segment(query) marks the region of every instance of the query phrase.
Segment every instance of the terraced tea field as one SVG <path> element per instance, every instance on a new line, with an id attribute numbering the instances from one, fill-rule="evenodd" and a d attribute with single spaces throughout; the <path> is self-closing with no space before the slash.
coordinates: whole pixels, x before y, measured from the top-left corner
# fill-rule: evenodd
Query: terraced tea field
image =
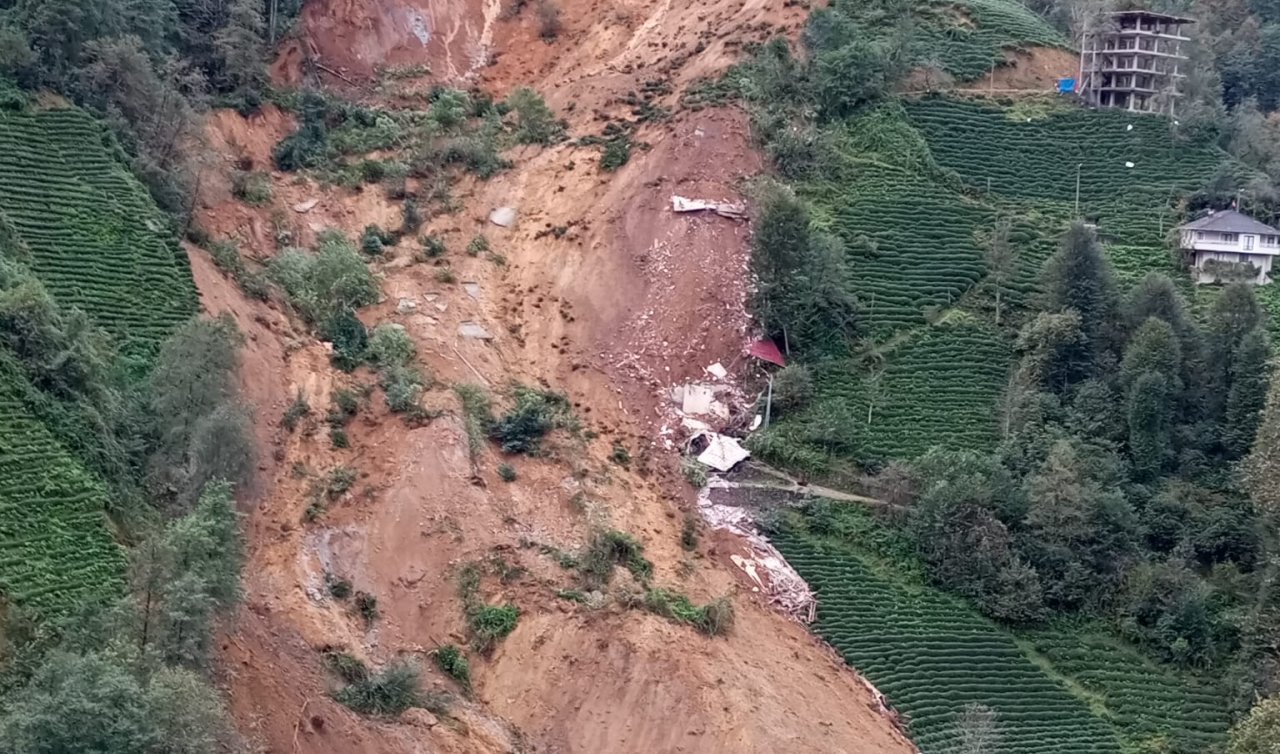
<path id="1" fill-rule="evenodd" d="M 817 367 L 815 374 L 818 391 L 825 399 L 838 398 L 851 409 L 866 455 L 883 459 L 916 457 L 937 444 L 974 449 L 992 448 L 997 440 L 997 420 L 993 408 L 1006 383 L 1012 352 L 996 330 L 973 321 L 925 327 L 912 332 L 892 350 L 882 373 L 867 376 L 849 362 L 834 362 Z"/>
<path id="2" fill-rule="evenodd" d="M 836 648 L 849 664 L 869 678 L 909 720 L 911 736 L 925 754 L 946 753 L 954 743 L 954 720 L 968 703 L 984 704 L 997 711 L 1001 739 L 1000 754 L 1048 754 L 1167 751 L 1189 753 L 1211 751 L 1224 741 L 1229 723 L 1226 693 L 1204 681 L 1155 664 L 1116 639 L 1086 631 L 1042 630 L 1015 636 L 986 619 L 963 602 L 918 583 L 919 571 L 897 560 L 904 557 L 889 530 L 861 509 L 840 506 L 835 525 L 842 536 L 821 537 L 808 532 L 803 523 L 787 527 L 773 541 L 819 596 L 819 610 L 813 630 Z M 887 552 L 897 553 L 893 563 L 871 552 Z"/>
<path id="3" fill-rule="evenodd" d="M 188 262 L 147 193 L 108 146 L 103 126 L 76 108 L 0 115 L 0 213 L 7 226 L 27 248 L 29 265 L 61 306 L 81 308 L 103 327 L 123 341 L 125 350 L 147 353 L 178 323 L 196 312 L 196 298 Z"/>
<path id="4" fill-rule="evenodd" d="M 912 738 L 925 754 L 947 753 L 956 742 L 955 720 L 969 703 L 984 704 L 997 712 L 1000 730 L 999 754 L 1118 754 L 1123 750 L 1114 730 L 1062 684 L 1050 678 L 1022 652 L 1013 638 L 957 601 L 928 588 L 910 588 L 878 574 L 865 560 L 843 546 L 821 541 L 793 529 L 773 540 L 794 567 L 818 593 L 819 607 L 813 630 L 835 647 L 849 664 L 869 678 L 907 718 Z"/>
<path id="5" fill-rule="evenodd" d="M 1191 678 L 1183 678 L 1147 660 L 1110 637 L 1073 631 L 1041 631 L 1027 634 L 1036 651 L 1049 660 L 1057 670 L 1100 698 L 1123 736 L 1141 751 L 1143 746 L 1167 738 L 1174 746 L 1174 751 L 1195 752 L 1208 751 L 1225 739 L 1231 718 L 1224 704 L 1228 692 Z"/>
<path id="6" fill-rule="evenodd" d="M 113 593 L 123 587 L 124 556 L 111 535 L 105 513 L 106 491 L 23 405 L 20 389 L 22 375 L 5 354 L 0 354 L 0 594 L 22 607 L 52 616 L 85 602 L 92 596 Z"/>

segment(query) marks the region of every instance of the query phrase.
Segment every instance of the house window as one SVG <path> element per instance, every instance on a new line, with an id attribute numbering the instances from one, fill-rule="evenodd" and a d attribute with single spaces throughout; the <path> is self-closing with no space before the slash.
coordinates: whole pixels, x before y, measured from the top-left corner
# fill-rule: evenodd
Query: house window
<path id="1" fill-rule="evenodd" d="M 1204 233 L 1201 231 L 1195 231 L 1195 239 L 1198 240 L 1202 240 L 1204 237 Z"/>
<path id="2" fill-rule="evenodd" d="M 1243 235 L 1243 247 L 1246 251 L 1254 249 L 1255 236 L 1249 234 Z"/>
<path id="3" fill-rule="evenodd" d="M 1220 234 L 1222 242 L 1229 243 L 1237 243 L 1239 240 L 1239 235 L 1236 233 L 1223 233 Z"/>

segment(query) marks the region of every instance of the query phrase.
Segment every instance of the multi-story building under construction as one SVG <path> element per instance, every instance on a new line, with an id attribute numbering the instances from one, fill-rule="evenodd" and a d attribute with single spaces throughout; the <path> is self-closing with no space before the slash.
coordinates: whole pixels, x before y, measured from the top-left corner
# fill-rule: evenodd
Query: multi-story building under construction
<path id="1" fill-rule="evenodd" d="M 1096 28 L 1086 29 L 1081 51 L 1079 92 L 1087 104 L 1095 107 L 1124 109 L 1129 111 L 1175 115 L 1182 79 L 1186 78 L 1179 68 L 1187 59 L 1181 52 L 1181 44 L 1189 39 L 1182 34 L 1182 27 L 1195 21 L 1189 18 L 1140 10 L 1128 10 L 1106 14 Z"/>

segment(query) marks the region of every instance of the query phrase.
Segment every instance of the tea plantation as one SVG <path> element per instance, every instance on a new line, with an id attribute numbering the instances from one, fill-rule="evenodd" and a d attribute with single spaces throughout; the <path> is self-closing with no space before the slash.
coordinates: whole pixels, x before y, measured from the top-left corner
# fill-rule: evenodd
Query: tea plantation
<path id="1" fill-rule="evenodd" d="M 32 270 L 62 309 L 80 308 L 113 339 L 113 345 L 143 370 L 172 329 L 197 311 L 196 295 L 188 263 L 165 219 L 140 183 L 133 177 L 103 125 L 78 108 L 0 113 L 0 252 Z M 46 617 L 67 612 L 93 598 L 123 589 L 124 559 L 107 520 L 108 494 L 106 487 L 49 429 L 29 407 L 57 403 L 28 383 L 22 368 L 8 351 L 0 349 L 0 597 Z"/>
<path id="2" fill-rule="evenodd" d="M 983 617 L 960 600 L 920 584 L 920 568 L 894 544 L 893 533 L 860 508 L 840 506 L 836 535 L 815 535 L 812 519 L 794 519 L 772 540 L 818 594 L 819 610 L 812 629 L 837 649 L 847 662 L 873 682 L 908 720 L 911 736 L 925 754 L 953 750 L 956 718 L 968 704 L 984 704 L 997 712 L 1001 754 L 1089 752 L 1211 751 L 1225 740 L 1229 719 L 1225 690 L 1157 665 L 1112 636 L 1065 628 L 1012 634 Z"/>
<path id="3" fill-rule="evenodd" d="M 123 343 L 122 350 L 145 354 L 153 351 L 156 344 L 177 324 L 196 312 L 196 299 L 188 262 L 151 199 L 120 159 L 103 126 L 81 110 L 70 108 L 0 115 L 0 219 L 26 253 L 26 262 L 62 307 L 79 307 Z"/>
<path id="4" fill-rule="evenodd" d="M 124 555 L 110 533 L 106 516 L 106 491 L 27 409 L 23 402 L 23 376 L 11 358 L 0 352 L 0 595 L 27 609 L 46 615 L 60 614 L 88 601 L 89 597 L 123 589 Z"/>
<path id="5" fill-rule="evenodd" d="M 925 754 L 951 751 L 956 742 L 955 721 L 967 704 L 983 704 L 996 711 L 1000 723 L 1000 754 L 1119 754 L 1122 750 L 1114 730 L 1095 715 L 1061 683 L 1050 678 L 1021 651 L 1012 637 L 958 601 L 928 588 L 906 586 L 873 570 L 876 564 L 845 546 L 790 528 L 773 540 L 789 561 L 818 593 L 819 611 L 813 629 L 836 648 L 848 663 L 872 681 L 907 718 L 911 737 Z"/>

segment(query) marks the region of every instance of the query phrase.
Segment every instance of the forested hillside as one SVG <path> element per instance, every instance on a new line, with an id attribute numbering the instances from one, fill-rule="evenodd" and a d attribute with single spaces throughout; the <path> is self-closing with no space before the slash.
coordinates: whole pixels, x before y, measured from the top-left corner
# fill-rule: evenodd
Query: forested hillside
<path id="1" fill-rule="evenodd" d="M 229 321 L 200 320 L 188 258 L 177 242 L 190 207 L 198 152 L 198 112 L 210 95 L 253 101 L 265 80 L 265 6 L 102 2 L 15 2 L 0 7 L 0 551 L 0 740 L 5 751 L 169 751 L 176 740 L 192 752 L 232 751 L 241 745 L 207 679 L 209 633 L 214 617 L 238 598 L 240 536 L 233 492 L 254 466 L 246 416 L 234 383 L 241 336 Z"/>
<path id="2" fill-rule="evenodd" d="M 1275 555 L 1280 523 L 1246 471 L 1276 452 L 1261 425 L 1276 331 L 1273 286 L 1192 286 L 1173 244 L 1177 224 L 1234 201 L 1267 221 L 1274 208 L 1271 162 L 1258 158 L 1277 133 L 1256 127 L 1248 104 L 1192 93 L 1204 107 L 1177 119 L 1090 110 L 1056 94 L 966 92 L 965 85 L 1014 52 L 1076 39 L 1083 18 L 1108 8 L 1082 5 L 1039 18 L 1018 4 L 838 3 L 810 14 L 801 58 L 776 40 L 698 94 L 699 100 L 738 96 L 751 113 L 778 180 L 758 187 L 755 314 L 794 363 L 776 375 L 772 426 L 749 441 L 757 454 L 791 469 L 886 497 L 893 505 L 874 518 L 817 504 L 776 524 L 781 548 L 820 593 L 818 631 L 899 704 L 924 752 L 949 752 L 980 733 L 990 751 L 1218 751 L 1229 746 L 1228 725 L 1280 688 Z"/>

